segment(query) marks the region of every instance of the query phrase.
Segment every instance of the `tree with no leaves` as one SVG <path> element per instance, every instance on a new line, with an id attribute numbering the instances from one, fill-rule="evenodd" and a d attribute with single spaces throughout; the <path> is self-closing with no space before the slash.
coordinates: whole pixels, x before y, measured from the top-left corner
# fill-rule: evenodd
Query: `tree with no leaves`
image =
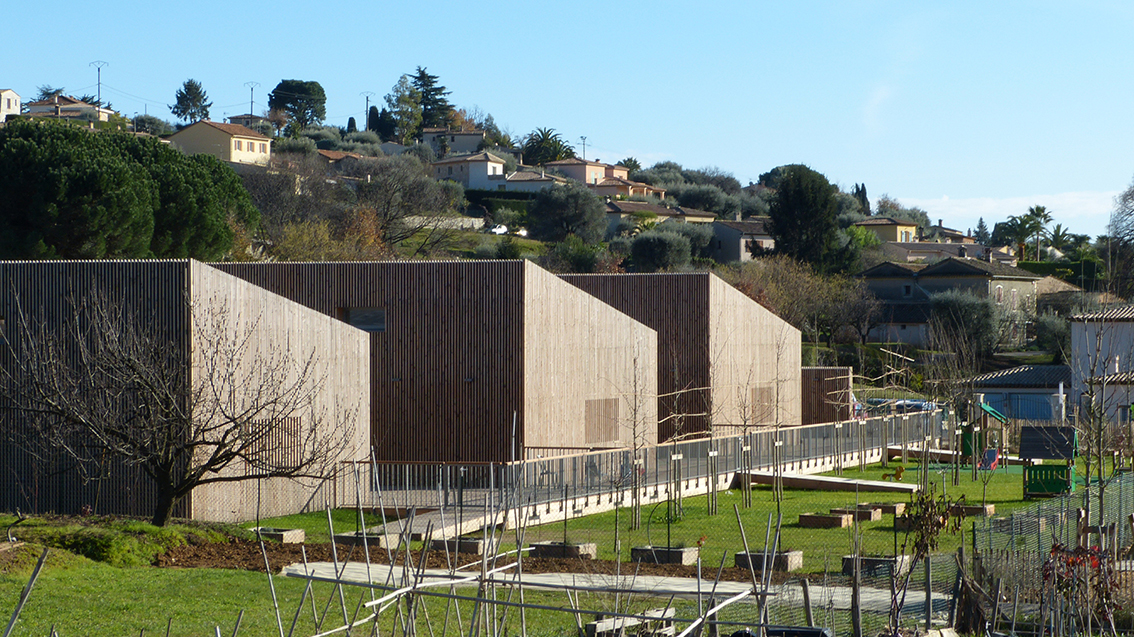
<path id="1" fill-rule="evenodd" d="M 193 79 L 188 79 L 175 94 L 175 104 L 169 106 L 171 112 L 181 120 L 193 123 L 203 120 L 209 120 L 209 109 L 213 104 L 207 100 L 207 94 L 203 89 L 201 83 Z"/>
<path id="2" fill-rule="evenodd" d="M 8 333 L 0 333 L 0 356 L 8 361 L 0 371 L 0 401 L 22 426 L 8 429 L 12 441 L 34 457 L 44 459 L 59 455 L 69 460 L 84 479 L 101 477 L 116 467 L 135 466 L 151 478 L 157 493 L 152 520 L 156 526 L 167 524 L 178 502 L 200 485 L 268 478 L 325 478 L 351 439 L 355 414 L 342 409 L 333 414 L 322 413 L 315 403 L 324 383 L 314 352 L 294 351 L 284 344 L 257 345 L 258 318 L 236 316 L 223 302 L 205 301 L 198 307 L 185 300 L 193 339 L 154 327 L 156 322 L 122 308 L 98 293 L 71 301 L 72 311 L 54 320 L 18 308 L 7 321 Z"/>

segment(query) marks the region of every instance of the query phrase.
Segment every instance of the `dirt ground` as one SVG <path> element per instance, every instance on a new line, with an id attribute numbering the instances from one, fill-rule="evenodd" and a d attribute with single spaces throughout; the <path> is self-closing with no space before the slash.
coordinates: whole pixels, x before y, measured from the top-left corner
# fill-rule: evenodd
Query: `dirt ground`
<path id="1" fill-rule="evenodd" d="M 157 557 L 154 566 L 172 568 L 216 568 L 264 571 L 264 558 L 258 542 L 239 540 L 223 543 L 215 543 L 177 547 Z M 304 562 L 303 548 L 308 562 L 333 561 L 331 544 L 281 544 L 270 541 L 265 547 L 272 570 L 277 572 L 287 565 Z M 544 559 L 525 557 L 522 568 L 528 573 L 547 573 L 562 572 L 616 574 L 618 566 L 615 562 L 606 560 L 558 559 Z M 625 575 L 633 574 L 678 577 L 697 577 L 696 566 L 623 563 L 620 572 Z M 720 575 L 723 581 L 751 582 L 750 571 L 727 566 Z M 363 561 L 362 548 L 339 544 L 337 548 L 339 561 Z M 431 568 L 448 568 L 444 551 L 429 551 L 426 557 L 426 567 Z M 389 560 L 385 550 L 371 547 L 370 554 L 372 563 L 388 564 Z M 714 580 L 719 563 L 713 567 L 703 564 L 702 577 L 707 580 Z M 458 565 L 481 562 L 479 556 L 461 554 Z M 416 551 L 411 554 L 411 564 L 420 565 L 421 553 Z M 513 560 L 515 556 L 505 556 L 496 563 L 501 566 Z M 776 573 L 775 582 L 786 580 L 786 574 Z M 404 564 L 403 555 L 395 559 L 396 564 Z"/>

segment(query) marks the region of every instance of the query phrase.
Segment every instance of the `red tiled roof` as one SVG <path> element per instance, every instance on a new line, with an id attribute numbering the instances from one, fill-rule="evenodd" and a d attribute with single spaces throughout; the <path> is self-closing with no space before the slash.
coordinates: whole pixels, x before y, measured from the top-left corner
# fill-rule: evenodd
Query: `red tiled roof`
<path id="1" fill-rule="evenodd" d="M 202 120 L 179 132 L 183 132 L 194 126 L 201 124 L 207 125 L 217 129 L 231 136 L 245 137 L 264 140 L 269 140 L 270 138 L 248 128 L 242 125 L 221 123 L 207 120 Z"/>

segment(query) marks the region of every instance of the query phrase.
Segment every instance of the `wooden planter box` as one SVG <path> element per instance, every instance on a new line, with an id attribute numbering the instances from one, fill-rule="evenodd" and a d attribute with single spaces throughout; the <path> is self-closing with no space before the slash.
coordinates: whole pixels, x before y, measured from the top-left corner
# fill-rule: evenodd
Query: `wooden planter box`
<path id="1" fill-rule="evenodd" d="M 801 550 L 775 552 L 770 561 L 772 570 L 778 572 L 793 572 L 803 569 L 803 554 Z M 751 553 L 737 552 L 734 557 L 734 563 L 736 567 L 763 572 L 769 560 L 767 553 Z"/>
<path id="2" fill-rule="evenodd" d="M 333 537 L 336 544 L 356 546 L 364 546 L 378 548 L 385 548 L 385 537 L 381 535 L 369 532 L 365 534 L 358 531 L 353 532 L 336 534 Z M 391 537 L 392 541 L 397 542 L 396 537 Z"/>
<path id="3" fill-rule="evenodd" d="M 531 555 L 537 558 L 558 558 L 593 559 L 597 558 L 597 543 L 571 543 L 565 544 L 561 542 L 548 541 L 533 543 Z"/>
<path id="4" fill-rule="evenodd" d="M 302 529 L 289 529 L 265 527 L 256 527 L 250 530 L 254 533 L 258 532 L 262 538 L 282 543 L 305 543 L 305 531 Z"/>
<path id="5" fill-rule="evenodd" d="M 664 564 L 672 564 L 691 565 L 696 564 L 696 560 L 699 553 L 698 547 L 632 547 L 631 552 L 631 561 Z"/>
<path id="6" fill-rule="evenodd" d="M 900 516 L 905 513 L 906 503 L 899 502 L 895 503 L 881 503 L 862 506 L 870 506 L 879 508 L 884 515 L 895 515 Z"/>
<path id="7" fill-rule="evenodd" d="M 908 555 L 900 555 L 896 557 L 891 556 L 885 557 L 860 557 L 860 572 L 864 575 L 872 576 L 891 575 L 896 567 L 898 576 L 904 575 L 909 569 L 912 563 L 912 557 Z M 853 577 L 854 567 L 854 556 L 842 556 L 842 574 Z"/>
<path id="8" fill-rule="evenodd" d="M 830 513 L 834 515 L 850 515 L 858 521 L 868 521 L 866 522 L 880 521 L 882 517 L 882 508 L 864 507 L 860 506 L 855 508 L 849 508 L 831 509 Z"/>
<path id="9" fill-rule="evenodd" d="M 995 514 L 995 505 L 991 504 L 986 505 L 976 505 L 954 506 L 952 510 L 954 513 L 963 512 L 966 517 L 990 517 Z"/>
<path id="10" fill-rule="evenodd" d="M 799 526 L 806 528 L 843 528 L 852 526 L 853 522 L 853 516 L 849 514 L 834 514 L 806 513 L 799 516 Z"/>
<path id="11" fill-rule="evenodd" d="M 430 544 L 430 549 L 442 551 L 447 550 L 451 552 L 479 555 L 484 554 L 485 544 L 483 538 L 475 538 L 457 537 L 459 538 L 432 540 Z"/>

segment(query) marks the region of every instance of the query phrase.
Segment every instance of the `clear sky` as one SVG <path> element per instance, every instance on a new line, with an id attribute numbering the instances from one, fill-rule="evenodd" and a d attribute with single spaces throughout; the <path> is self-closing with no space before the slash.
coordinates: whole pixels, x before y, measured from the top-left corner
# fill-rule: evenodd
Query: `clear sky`
<path id="1" fill-rule="evenodd" d="M 806 163 L 846 189 L 864 182 L 872 200 L 885 193 L 961 231 L 973 227 L 980 215 L 991 225 L 1041 203 L 1071 232 L 1102 234 L 1115 197 L 1134 177 L 1134 2 L 1071 2 L 668 2 L 511 2 L 294 2 L 98 3 L 64 0 L 50 4 L 15 2 L 3 10 L 5 53 L 0 58 L 0 88 L 13 88 L 27 100 L 40 85 L 64 86 L 68 94 L 96 93 L 96 69 L 89 63 L 102 60 L 102 96 L 124 115 L 147 112 L 169 120 L 175 90 L 189 77 L 201 82 L 213 103 L 212 120 L 249 111 L 249 82 L 257 82 L 254 112 L 264 111 L 269 91 L 282 79 L 317 80 L 328 93 L 327 123 L 343 126 L 351 115 L 362 121 L 367 90 L 379 102 L 402 75 L 421 65 L 440 77 L 456 107 L 477 106 L 518 137 L 537 127 L 553 127 L 581 151 L 580 136 L 586 136 L 586 158 L 614 162 L 631 155 L 645 165 L 669 159 L 691 168 L 717 166 L 746 183 L 779 164 Z"/>

